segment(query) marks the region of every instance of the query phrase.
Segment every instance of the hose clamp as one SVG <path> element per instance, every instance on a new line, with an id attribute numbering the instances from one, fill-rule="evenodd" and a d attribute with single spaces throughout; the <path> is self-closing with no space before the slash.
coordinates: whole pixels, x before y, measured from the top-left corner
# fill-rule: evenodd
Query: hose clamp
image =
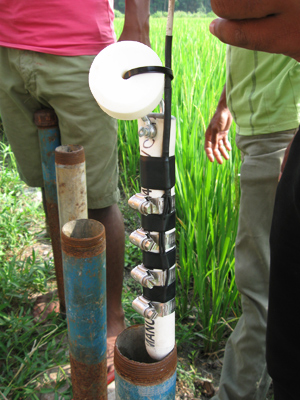
<path id="1" fill-rule="evenodd" d="M 176 304 L 175 297 L 169 301 L 165 303 L 161 303 L 147 300 L 144 296 L 138 296 L 132 303 L 133 309 L 145 318 L 152 320 L 158 317 L 164 317 L 171 314 L 175 311 Z"/>
<path id="2" fill-rule="evenodd" d="M 168 286 L 174 282 L 176 278 L 175 265 L 168 270 L 162 270 L 158 269 L 150 270 L 146 268 L 143 264 L 142 264 L 135 267 L 131 272 L 131 276 L 144 287 L 151 289 L 155 286 L 161 287 Z"/>
<path id="3" fill-rule="evenodd" d="M 137 193 L 128 200 L 128 205 L 142 214 L 146 216 L 151 214 L 155 214 L 162 215 L 164 211 L 165 198 L 161 197 L 155 198 L 145 195 L 141 193 Z M 175 209 L 175 194 L 171 198 L 171 208 L 168 212 L 173 212 Z"/>
<path id="4" fill-rule="evenodd" d="M 175 228 L 172 229 L 166 232 L 150 232 L 144 231 L 141 227 L 130 234 L 129 239 L 131 243 L 137 246 L 142 250 L 148 252 L 159 253 L 160 250 L 159 245 L 160 239 L 160 235 L 165 235 L 164 240 L 164 246 L 166 252 L 174 248 L 176 244 L 176 239 Z"/>

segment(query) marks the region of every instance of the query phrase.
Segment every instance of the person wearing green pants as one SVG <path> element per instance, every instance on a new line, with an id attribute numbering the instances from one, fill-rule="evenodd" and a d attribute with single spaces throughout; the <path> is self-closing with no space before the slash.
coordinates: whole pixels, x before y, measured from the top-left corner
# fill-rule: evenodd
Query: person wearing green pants
<path id="1" fill-rule="evenodd" d="M 240 172 L 240 182 L 241 192 L 239 222 L 235 252 L 235 274 L 237 287 L 241 295 L 242 314 L 226 345 L 219 389 L 213 400 L 265 400 L 271 380 L 268 374 L 265 359 L 269 280 L 270 256 L 269 239 L 276 189 L 285 150 L 297 131 L 299 123 L 300 91 L 300 66 L 294 59 L 281 55 L 276 55 L 227 46 L 227 68 L 226 83 L 215 113 L 205 134 L 205 150 L 210 162 L 215 160 L 220 164 L 229 157 L 228 152 L 231 148 L 227 136 L 233 118 L 237 126 L 236 143 L 242 154 L 242 164 Z"/>

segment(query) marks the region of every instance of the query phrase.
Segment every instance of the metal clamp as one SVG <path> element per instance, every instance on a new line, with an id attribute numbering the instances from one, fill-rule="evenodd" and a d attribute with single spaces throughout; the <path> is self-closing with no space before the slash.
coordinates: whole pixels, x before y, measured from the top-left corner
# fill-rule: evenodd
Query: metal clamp
<path id="1" fill-rule="evenodd" d="M 141 193 L 137 193 L 128 200 L 129 206 L 141 213 L 143 215 L 157 214 L 162 215 L 164 211 L 165 200 L 163 197 L 153 198 L 147 195 Z M 175 196 L 171 196 L 171 209 L 169 212 L 175 211 Z"/>
<path id="2" fill-rule="evenodd" d="M 162 270 L 158 269 L 150 270 L 146 268 L 143 264 L 142 264 L 135 267 L 131 272 L 131 276 L 144 287 L 151 289 L 155 286 L 159 286 L 160 287 L 169 285 L 175 281 L 176 277 L 175 269 L 175 265 L 168 270 Z"/>
<path id="3" fill-rule="evenodd" d="M 145 318 L 152 320 L 158 317 L 164 317 L 171 314 L 175 311 L 176 304 L 175 297 L 169 301 L 165 303 L 161 303 L 147 300 L 144 296 L 138 296 L 132 303 L 133 309 L 140 314 Z"/>
<path id="4" fill-rule="evenodd" d="M 145 231 L 141 228 L 140 228 L 131 233 L 129 237 L 130 242 L 138 247 L 142 250 L 145 251 L 149 251 L 158 252 L 159 248 L 159 247 L 146 231 Z"/>
<path id="5" fill-rule="evenodd" d="M 142 118 L 143 122 L 145 122 L 146 126 L 140 128 L 138 132 L 139 137 L 143 137 L 152 139 L 156 137 L 157 133 L 157 130 L 155 125 L 151 123 L 150 119 L 146 116 Z"/>
<path id="6" fill-rule="evenodd" d="M 147 300 L 142 296 L 138 296 L 132 303 L 132 305 L 133 309 L 143 316 L 143 317 L 151 320 L 155 319 L 158 315 L 153 305 Z"/>
<path id="7" fill-rule="evenodd" d="M 130 234 L 129 238 L 130 242 L 139 247 L 141 250 L 150 252 L 159 253 L 160 250 L 159 245 L 160 234 L 165 234 L 165 251 L 168 251 L 174 248 L 176 244 L 176 239 L 175 228 L 163 233 L 157 232 L 148 232 L 140 228 Z"/>

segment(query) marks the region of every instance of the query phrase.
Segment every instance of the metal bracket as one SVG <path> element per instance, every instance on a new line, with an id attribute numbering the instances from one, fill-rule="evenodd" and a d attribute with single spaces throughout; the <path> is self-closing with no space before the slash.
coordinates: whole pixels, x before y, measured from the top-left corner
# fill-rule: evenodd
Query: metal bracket
<path id="1" fill-rule="evenodd" d="M 165 198 L 161 197 L 155 198 L 145 195 L 141 193 L 137 193 L 128 200 L 128 205 L 142 214 L 146 216 L 151 214 L 155 214 L 162 215 L 164 211 Z M 175 194 L 171 198 L 171 209 L 169 212 L 175 211 Z"/>
<path id="2" fill-rule="evenodd" d="M 170 250 L 175 247 L 176 243 L 176 239 L 175 228 L 163 233 L 157 232 L 148 232 L 140 228 L 130 234 L 129 238 L 130 242 L 139 247 L 141 250 L 146 251 L 157 253 L 160 251 L 159 244 L 160 234 L 165 234 L 165 251 Z"/>
<path id="3" fill-rule="evenodd" d="M 144 287 L 151 289 L 155 286 L 161 287 L 163 286 L 167 286 L 174 282 L 176 278 L 175 265 L 168 270 L 162 270 L 158 269 L 150 270 L 146 268 L 143 264 L 142 264 L 135 267 L 131 272 L 131 276 Z"/>
<path id="4" fill-rule="evenodd" d="M 174 298 L 169 301 L 165 303 L 161 303 L 147 300 L 144 296 L 138 296 L 132 303 L 133 309 L 140 314 L 145 318 L 152 320 L 158 317 L 163 317 L 169 315 L 175 311 L 176 302 Z"/>
<path id="5" fill-rule="evenodd" d="M 145 122 L 146 126 L 140 128 L 138 132 L 139 137 L 144 137 L 150 139 L 152 139 L 156 137 L 157 133 L 156 125 L 152 124 L 148 116 L 146 116 L 141 119 Z"/>

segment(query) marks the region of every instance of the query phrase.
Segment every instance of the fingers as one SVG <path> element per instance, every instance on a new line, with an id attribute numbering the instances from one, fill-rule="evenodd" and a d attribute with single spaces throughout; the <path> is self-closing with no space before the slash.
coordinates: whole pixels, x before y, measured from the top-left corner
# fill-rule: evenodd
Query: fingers
<path id="1" fill-rule="evenodd" d="M 226 145 L 225 144 L 222 139 L 218 141 L 218 142 L 213 149 L 213 153 L 217 162 L 220 164 L 224 163 L 223 162 L 223 159 L 227 160 L 229 159 L 229 155 L 227 151 L 227 150 L 230 151 L 231 150 L 231 146 L 229 145 L 228 147 L 229 142 L 227 141 Z M 226 146 L 227 145 L 227 148 Z"/>
<path id="2" fill-rule="evenodd" d="M 217 109 L 209 125 L 205 134 L 205 146 L 204 146 L 208 159 L 212 162 L 216 159 L 219 164 L 223 164 L 223 157 L 226 161 L 229 157 L 227 151 L 231 151 L 231 146 L 228 140 L 228 131 L 231 125 L 232 117 L 230 112 L 228 108 L 221 105 L 220 101 Z"/>
<path id="3" fill-rule="evenodd" d="M 263 20 L 241 20 L 243 21 L 220 19 L 213 20 L 209 27 L 211 33 L 220 39 L 222 42 L 236 46 L 248 49 L 266 51 L 271 51 L 272 45 L 272 38 L 265 34 L 266 28 L 263 24 L 265 19 Z M 274 42 L 274 35 L 273 40 Z"/>
<path id="4" fill-rule="evenodd" d="M 235 46 L 247 49 L 288 55 L 300 62 L 300 48 L 299 44 L 300 38 L 300 30 L 297 24 L 293 23 L 290 17 L 288 23 L 285 15 L 270 15 L 264 18 L 243 20 L 228 20 L 220 18 L 212 21 L 209 28 L 211 33 L 217 37 L 223 42 Z"/>
<path id="5" fill-rule="evenodd" d="M 206 154 L 208 158 L 211 162 L 214 162 L 214 157 L 212 148 L 213 146 L 211 139 L 211 136 L 209 128 L 208 129 L 205 135 L 205 143 L 204 147 Z"/>
<path id="6" fill-rule="evenodd" d="M 223 137 L 223 142 L 225 146 L 225 148 L 229 151 L 233 150 L 232 149 L 231 145 L 228 139 L 227 135 Z"/>
<path id="7" fill-rule="evenodd" d="M 230 143 L 227 138 L 227 132 L 221 132 L 216 138 L 216 142 L 214 144 L 211 140 L 211 136 L 206 134 L 205 139 L 205 151 L 208 158 L 213 163 L 215 159 L 219 164 L 222 164 L 224 159 L 228 161 L 229 157 L 228 151 L 231 151 L 231 147 Z M 218 138 L 219 135 L 222 137 Z"/>
<path id="8" fill-rule="evenodd" d="M 262 18 L 268 15 L 278 13 L 282 8 L 282 0 L 251 0 L 253 1 L 245 0 L 211 0 L 211 5 L 212 9 L 219 17 L 229 19 L 243 19 L 258 18 Z M 284 0 L 287 1 L 294 1 L 292 0 Z"/>

